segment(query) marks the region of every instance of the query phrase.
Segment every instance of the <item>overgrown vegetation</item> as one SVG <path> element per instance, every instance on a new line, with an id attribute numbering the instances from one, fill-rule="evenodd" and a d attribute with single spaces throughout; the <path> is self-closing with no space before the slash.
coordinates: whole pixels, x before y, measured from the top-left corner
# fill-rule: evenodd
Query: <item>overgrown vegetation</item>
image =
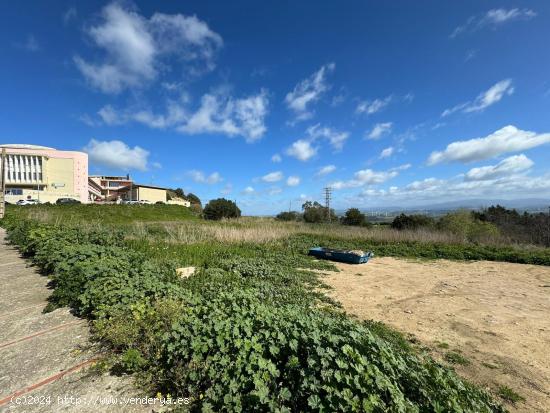
<path id="1" fill-rule="evenodd" d="M 520 214 L 515 210 L 509 210 L 497 204 L 482 211 L 457 211 L 449 213 L 437 219 L 423 215 L 411 215 L 401 214 L 392 221 L 391 227 L 398 230 L 436 230 L 456 235 L 468 242 L 498 243 L 509 243 L 532 244 L 550 247 L 550 215 L 542 213 L 531 214 L 526 212 Z"/>
<path id="2" fill-rule="evenodd" d="M 190 397 L 195 409 L 206 411 L 386 411 L 416 412 L 433 411 L 500 412 L 504 409 L 492 400 L 485 392 L 462 380 L 453 372 L 416 350 L 398 334 L 379 323 L 361 322 L 349 318 L 323 292 L 324 285 L 310 268 L 331 268 L 331 263 L 313 261 L 303 253 L 311 239 L 301 236 L 270 244 L 214 243 L 169 245 L 145 240 L 124 241 L 124 234 L 110 228 L 91 230 L 41 223 L 12 215 L 1 223 L 9 230 L 9 239 L 51 277 L 55 287 L 50 307 L 69 305 L 79 314 L 93 320 L 96 337 L 113 350 L 115 367 L 121 372 L 137 372 L 151 392 Z M 174 271 L 177 266 L 197 264 L 202 263 L 196 274 L 185 280 L 179 279 Z"/>

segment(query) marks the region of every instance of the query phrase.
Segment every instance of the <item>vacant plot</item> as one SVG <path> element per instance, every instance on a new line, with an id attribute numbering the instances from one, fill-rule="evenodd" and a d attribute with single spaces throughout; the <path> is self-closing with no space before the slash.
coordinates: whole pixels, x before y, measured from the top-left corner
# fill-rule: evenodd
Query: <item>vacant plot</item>
<path id="1" fill-rule="evenodd" d="M 372 319 L 386 323 L 405 333 L 413 334 L 440 361 L 454 366 L 459 373 L 484 387 L 488 387 L 505 401 L 511 411 L 550 412 L 550 360 L 548 348 L 550 344 L 550 267 L 481 261 L 477 262 L 459 262 L 444 260 L 419 262 L 386 257 L 374 259 L 365 265 L 357 266 L 342 264 L 337 265 L 341 272 L 328 275 L 322 279 L 334 288 L 332 295 L 351 313 L 363 319 Z"/>

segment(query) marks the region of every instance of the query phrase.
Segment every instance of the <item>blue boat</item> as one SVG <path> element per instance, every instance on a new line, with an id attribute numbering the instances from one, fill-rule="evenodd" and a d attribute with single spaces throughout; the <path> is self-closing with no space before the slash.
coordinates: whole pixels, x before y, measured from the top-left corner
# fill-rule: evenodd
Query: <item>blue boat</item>
<path id="1" fill-rule="evenodd" d="M 375 255 L 370 251 L 367 252 L 351 250 L 340 250 L 321 247 L 315 247 L 309 249 L 308 255 L 313 256 L 317 258 L 330 260 L 348 263 L 355 264 L 367 263 L 370 258 Z"/>

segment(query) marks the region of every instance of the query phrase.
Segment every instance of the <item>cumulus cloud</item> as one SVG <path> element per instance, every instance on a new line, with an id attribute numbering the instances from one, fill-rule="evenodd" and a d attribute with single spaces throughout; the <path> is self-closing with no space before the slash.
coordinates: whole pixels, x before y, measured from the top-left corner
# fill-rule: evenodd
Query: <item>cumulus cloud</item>
<path id="1" fill-rule="evenodd" d="M 271 161 L 275 163 L 280 163 L 282 161 L 282 157 L 278 154 L 274 154 L 271 158 Z"/>
<path id="2" fill-rule="evenodd" d="M 192 170 L 188 171 L 187 175 L 191 177 L 195 182 L 205 184 L 213 185 L 223 181 L 223 177 L 217 172 L 214 172 L 207 176 L 203 171 L 197 170 Z"/>
<path id="3" fill-rule="evenodd" d="M 225 98 L 221 96 L 212 94 L 207 94 L 202 97 L 199 109 L 188 117 L 183 124 L 177 126 L 177 130 L 183 133 L 191 134 L 208 133 L 221 133 L 230 136 L 242 135 L 249 142 L 260 139 L 267 130 L 264 121 L 268 111 L 267 91 L 263 90 L 258 94 L 241 99 Z"/>
<path id="4" fill-rule="evenodd" d="M 374 185 L 383 183 L 395 177 L 399 174 L 399 171 L 396 169 L 385 171 L 375 171 L 371 169 L 366 169 L 355 172 L 353 179 L 346 181 L 337 181 L 329 185 L 336 190 L 340 189 L 353 188 L 360 187 L 368 185 Z"/>
<path id="5" fill-rule="evenodd" d="M 87 34 L 96 46 L 105 52 L 104 58 L 98 62 L 91 62 L 79 56 L 74 56 L 74 62 L 89 83 L 103 92 L 116 94 L 127 88 L 138 87 L 148 83 L 157 77 L 162 65 L 162 58 L 169 55 L 176 55 L 182 62 L 202 62 L 207 70 L 213 68 L 213 58 L 216 52 L 223 44 L 222 38 L 210 29 L 207 24 L 196 17 L 179 14 L 169 15 L 156 12 L 150 19 L 146 19 L 135 10 L 124 6 L 120 3 L 114 1 L 103 8 L 100 23 L 87 29 Z"/>
<path id="6" fill-rule="evenodd" d="M 389 147 L 384 149 L 383 149 L 380 155 L 380 157 L 381 159 L 389 157 L 394 153 L 394 149 L 393 147 Z"/>
<path id="7" fill-rule="evenodd" d="M 314 141 L 318 139 L 326 139 L 330 144 L 334 150 L 338 151 L 342 150 L 344 144 L 349 137 L 350 136 L 349 132 L 344 132 L 340 131 L 327 127 L 323 127 L 319 124 L 311 126 L 305 131 L 310 138 L 310 140 Z"/>
<path id="8" fill-rule="evenodd" d="M 384 135 L 390 133 L 392 129 L 392 122 L 388 122 L 384 123 L 380 123 L 376 124 L 373 128 L 367 135 L 367 139 L 375 140 L 379 139 Z"/>
<path id="9" fill-rule="evenodd" d="M 468 140 L 454 142 L 448 145 L 444 151 L 436 151 L 431 154 L 428 160 L 429 165 L 445 162 L 462 162 L 464 163 L 489 159 L 505 153 L 518 152 L 542 145 L 550 142 L 550 133 L 537 134 L 536 132 L 526 131 L 521 130 L 512 125 L 508 125 L 487 136 Z"/>
<path id="10" fill-rule="evenodd" d="M 335 67 L 335 63 L 330 63 L 323 66 L 309 77 L 297 84 L 293 90 L 286 95 L 285 100 L 288 108 L 293 111 L 296 116 L 296 120 L 303 120 L 311 118 L 314 113 L 308 108 L 313 103 L 319 100 L 322 95 L 329 89 L 326 78 L 328 73 L 334 71 Z"/>
<path id="11" fill-rule="evenodd" d="M 504 96 L 514 94 L 514 89 L 511 79 L 506 79 L 497 83 L 486 91 L 479 94 L 475 100 L 459 104 L 451 108 L 445 110 L 440 116 L 445 117 L 459 111 L 466 113 L 482 111 L 488 107 L 500 101 Z"/>
<path id="12" fill-rule="evenodd" d="M 313 146 L 310 141 L 301 139 L 294 142 L 286 151 L 287 155 L 294 157 L 301 161 L 307 161 L 317 154 L 318 148 Z"/>
<path id="13" fill-rule="evenodd" d="M 450 38 L 455 38 L 460 35 L 465 33 L 472 32 L 488 27 L 495 29 L 507 23 L 514 21 L 522 20 L 526 21 L 536 17 L 537 13 L 535 11 L 526 8 L 522 9 L 515 8 L 511 9 L 497 8 L 499 9 L 492 9 L 481 15 L 470 16 L 465 23 L 455 28 L 450 35 Z"/>
<path id="14" fill-rule="evenodd" d="M 178 132 L 186 134 L 205 134 L 220 133 L 231 137 L 236 136 L 243 136 L 247 142 L 252 142 L 261 138 L 266 133 L 265 118 L 268 113 L 268 102 L 267 91 L 263 90 L 258 94 L 242 98 L 235 98 L 220 94 L 205 94 L 202 98 L 199 107 L 192 112 L 184 106 L 185 102 L 173 101 L 168 102 L 164 113 L 155 113 L 148 109 L 134 110 L 118 110 L 110 105 L 106 105 L 98 111 L 98 115 L 105 124 L 116 125 L 132 122 L 141 123 L 151 128 L 158 129 L 174 128 Z"/>
<path id="15" fill-rule="evenodd" d="M 469 181 L 477 181 L 494 179 L 515 174 L 526 171 L 534 165 L 533 161 L 528 158 L 523 154 L 520 154 L 506 158 L 497 164 L 470 169 L 465 175 L 465 179 Z"/>
<path id="16" fill-rule="evenodd" d="M 388 106 L 392 99 L 391 95 L 381 99 L 376 99 L 372 101 L 360 101 L 356 108 L 356 113 L 361 114 L 365 114 L 370 115 L 378 112 L 382 110 L 387 106 Z"/>
<path id="17" fill-rule="evenodd" d="M 375 189 L 369 188 L 362 191 L 358 196 L 363 202 L 392 203 L 398 202 L 402 204 L 406 203 L 417 204 L 424 202 L 439 202 L 443 199 L 448 200 L 457 200 L 483 198 L 488 199 L 495 197 L 515 198 L 523 196 L 528 197 L 550 196 L 550 175 L 537 176 L 533 177 L 522 174 L 514 173 L 506 176 L 496 176 L 492 178 L 477 180 L 469 180 L 465 178 L 457 177 L 449 179 L 438 179 L 433 177 L 416 181 L 402 187 L 391 187 L 387 189 Z"/>
<path id="18" fill-rule="evenodd" d="M 267 174 L 262 177 L 261 179 L 263 182 L 274 183 L 272 182 L 277 182 L 283 179 L 284 177 L 283 173 L 280 171 L 276 171 Z"/>
<path id="19" fill-rule="evenodd" d="M 295 186 L 299 185 L 301 181 L 300 177 L 296 176 L 289 176 L 287 179 L 287 185 L 290 186 Z"/>
<path id="20" fill-rule="evenodd" d="M 320 177 L 325 176 L 335 171 L 336 170 L 336 166 L 334 165 L 327 165 L 323 167 L 322 167 L 317 171 L 316 176 Z"/>
<path id="21" fill-rule="evenodd" d="M 88 154 L 90 161 L 95 164 L 122 170 L 128 170 L 133 169 L 143 171 L 147 170 L 147 165 L 149 153 L 148 151 L 138 146 L 130 147 L 125 143 L 119 140 L 105 141 L 99 141 L 95 139 L 91 139 L 87 145 L 82 149 Z"/>

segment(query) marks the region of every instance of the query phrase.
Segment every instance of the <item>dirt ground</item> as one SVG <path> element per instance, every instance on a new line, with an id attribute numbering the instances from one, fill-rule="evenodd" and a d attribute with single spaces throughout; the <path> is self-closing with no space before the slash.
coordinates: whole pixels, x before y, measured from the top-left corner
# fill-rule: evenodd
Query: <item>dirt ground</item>
<path id="1" fill-rule="evenodd" d="M 506 402 L 509 411 L 526 412 L 550 412 L 550 267 L 494 262 L 457 262 L 445 260 L 429 261 L 414 261 L 384 257 L 372 259 L 369 263 L 360 265 L 336 264 L 341 272 L 327 274 L 323 279 L 335 289 L 330 294 L 343 304 L 346 311 L 362 319 L 371 319 L 385 322 L 407 335 L 411 334 L 432 351 L 433 356 L 444 362 L 447 352 L 457 352 L 470 362 L 466 365 L 453 364 L 459 374 L 497 394 L 500 386 L 507 386 L 526 400 L 514 404 Z"/>

